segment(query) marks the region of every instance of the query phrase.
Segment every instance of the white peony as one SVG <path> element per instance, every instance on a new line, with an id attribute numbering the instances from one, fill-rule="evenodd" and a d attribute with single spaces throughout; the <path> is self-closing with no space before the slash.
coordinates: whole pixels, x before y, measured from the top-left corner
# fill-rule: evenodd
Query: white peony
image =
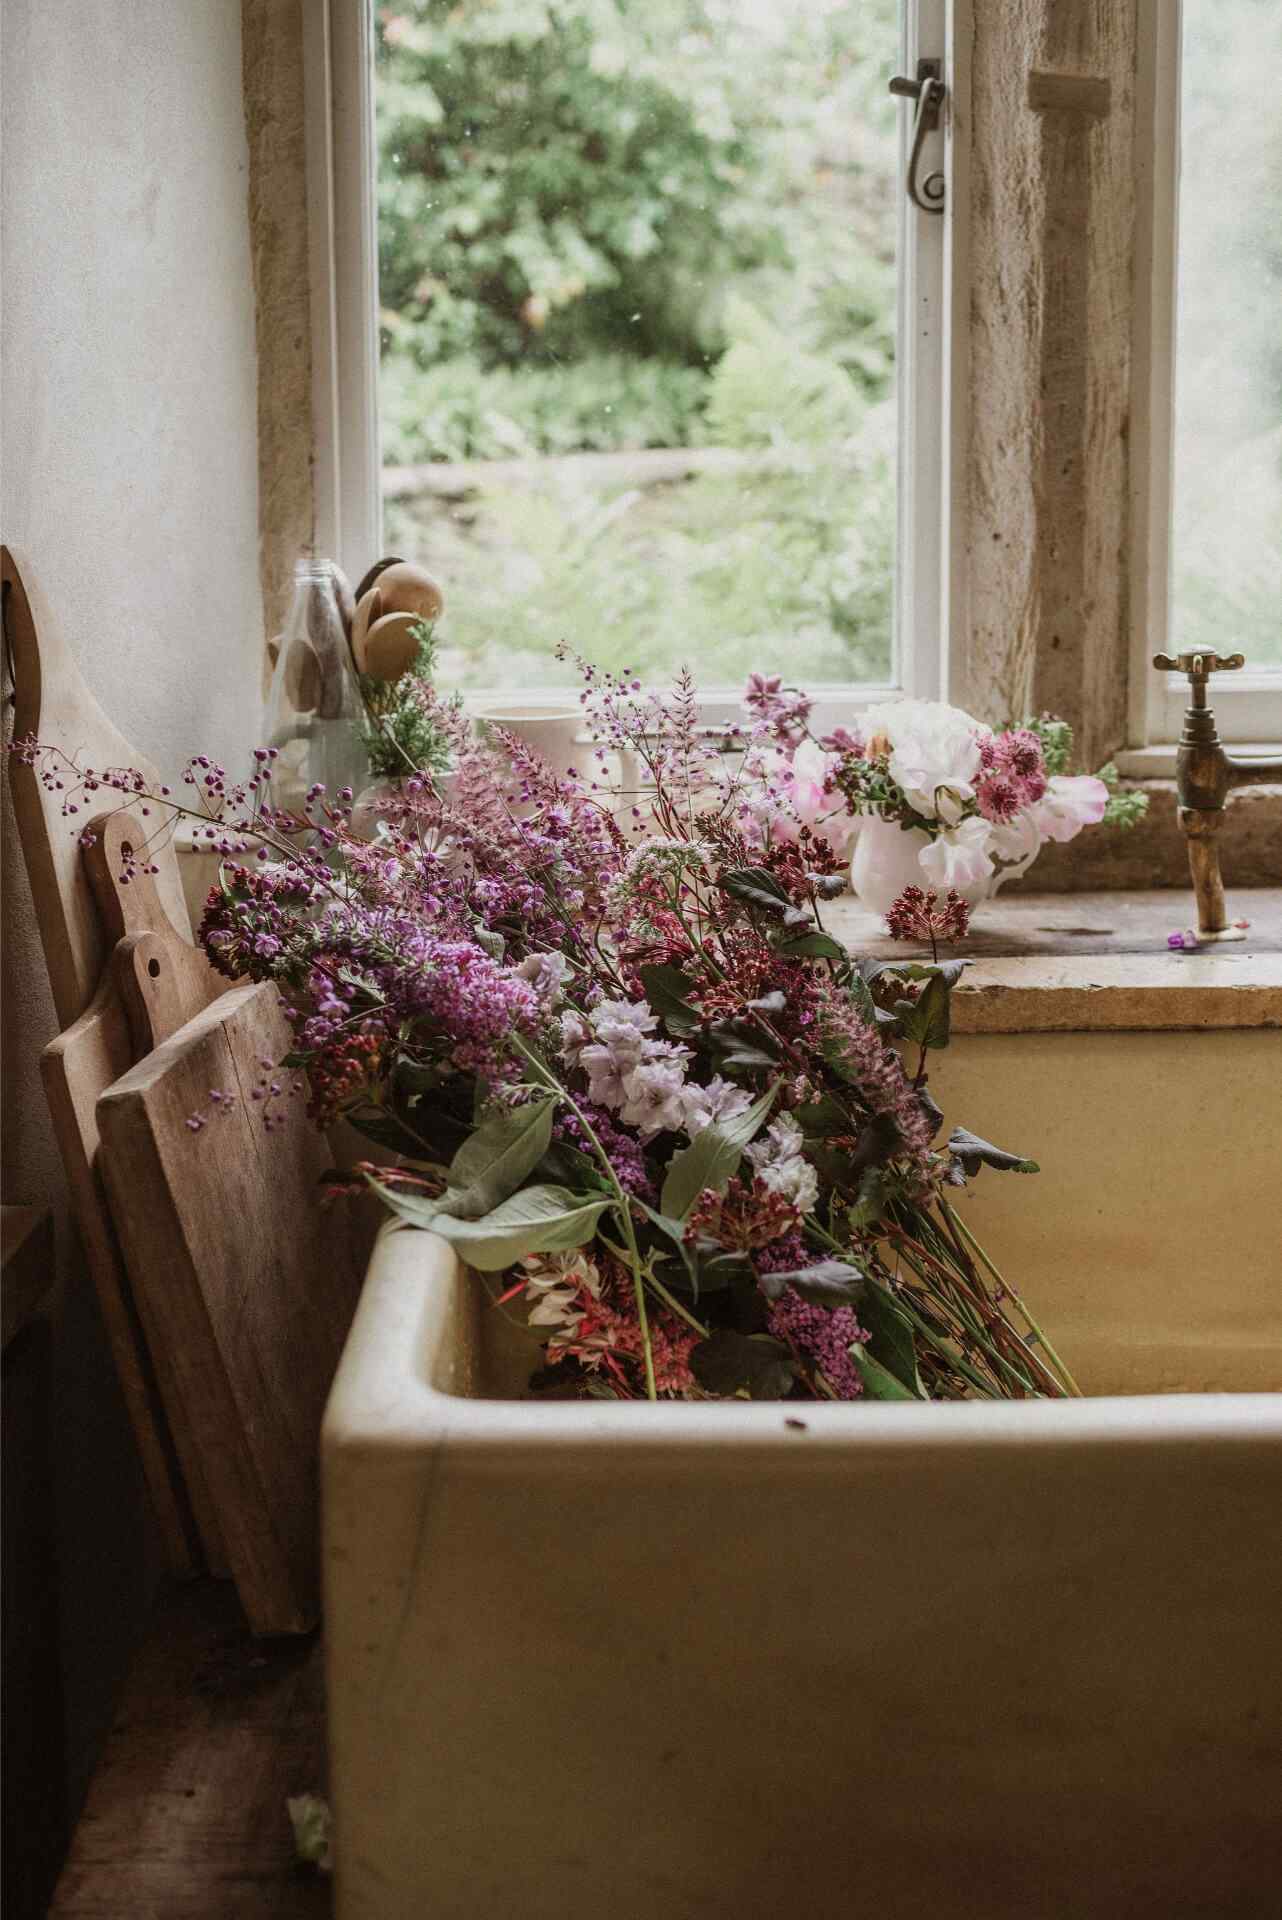
<path id="1" fill-rule="evenodd" d="M 953 827 L 947 828 L 920 851 L 919 862 L 931 885 L 941 892 L 953 887 L 964 895 L 976 892 L 982 898 L 994 869 L 990 851 L 993 829 L 983 817 L 973 817 Z"/>
<path id="2" fill-rule="evenodd" d="M 1043 836 L 1034 816 L 1034 810 L 1027 808 L 1017 812 L 1007 823 L 990 823 L 990 852 L 1003 863 L 1017 863 L 1034 858 L 1041 847 Z"/>
<path id="3" fill-rule="evenodd" d="M 1103 818 L 1109 795 L 1106 783 L 1094 776 L 1068 776 L 1056 775 L 1049 780 L 1046 794 L 1029 809 L 1041 836 L 1061 843 L 1070 841 L 1086 826 L 1096 824 Z"/>
<path id="4" fill-rule="evenodd" d="M 928 818 L 937 818 L 950 826 L 958 822 L 965 802 L 974 796 L 974 782 L 981 765 L 979 744 L 980 724 L 963 711 L 940 702 L 910 700 L 873 707 L 862 718 L 868 741 L 880 736 L 890 744 L 889 771 L 915 811 Z"/>

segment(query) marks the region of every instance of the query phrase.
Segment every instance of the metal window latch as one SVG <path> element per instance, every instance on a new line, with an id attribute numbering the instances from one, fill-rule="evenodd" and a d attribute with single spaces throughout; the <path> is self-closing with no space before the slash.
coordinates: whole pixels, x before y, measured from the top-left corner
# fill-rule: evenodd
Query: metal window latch
<path id="1" fill-rule="evenodd" d="M 931 171 L 919 185 L 917 176 L 926 135 L 938 129 L 947 90 L 942 78 L 942 61 L 936 58 L 924 58 L 917 62 L 915 79 L 896 74 L 889 82 L 889 91 L 894 95 L 915 100 L 916 106 L 906 178 L 906 189 L 911 202 L 926 214 L 942 214 L 945 195 L 945 176 L 941 170 Z"/>

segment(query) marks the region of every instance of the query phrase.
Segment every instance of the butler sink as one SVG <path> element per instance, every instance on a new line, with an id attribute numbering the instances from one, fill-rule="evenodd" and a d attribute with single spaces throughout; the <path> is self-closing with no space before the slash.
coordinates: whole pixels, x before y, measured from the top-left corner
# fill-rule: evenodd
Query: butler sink
<path id="1" fill-rule="evenodd" d="M 879 1405 L 531 1403 L 519 1397 L 531 1361 L 442 1241 L 406 1228 L 383 1231 L 327 1416 L 323 1455 L 332 1779 L 339 1920 L 753 1920 L 871 1915 L 880 1920 L 1134 1920 L 1274 1913 L 1282 1858 L 1282 1399 L 1282 1347 L 1275 1034 L 1232 1035 L 1234 1080 L 1212 1048 L 1190 1067 L 1202 1035 L 1028 1036 L 1005 1053 L 990 1040 L 959 1043 L 945 1077 L 974 1128 L 1043 1159 L 1042 1183 L 982 1175 L 968 1217 L 1013 1270 L 1093 1398 L 1072 1402 Z M 1178 1117 L 1156 1091 L 1175 1068 L 1195 1080 L 1201 1159 L 1180 1159 Z M 1158 1048 L 1138 1085 L 1120 1040 Z M 1244 1145 L 1217 1160 L 1221 1125 Z"/>

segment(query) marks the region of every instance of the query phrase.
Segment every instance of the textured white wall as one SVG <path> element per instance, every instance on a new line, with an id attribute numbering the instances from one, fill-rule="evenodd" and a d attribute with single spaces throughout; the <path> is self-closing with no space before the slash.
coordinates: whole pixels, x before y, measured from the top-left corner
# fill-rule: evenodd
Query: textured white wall
<path id="1" fill-rule="evenodd" d="M 248 165 L 242 106 L 240 8 L 231 0 L 6 0 L 4 24 L 4 247 L 3 525 L 32 590 L 69 639 L 94 690 L 123 731 L 163 766 L 200 747 L 240 760 L 251 741 L 263 643 L 257 577 L 256 355 L 247 211 Z"/>
<path id="2" fill-rule="evenodd" d="M 95 693 L 128 738 L 164 769 L 202 748 L 238 765 L 257 734 L 263 633 L 257 570 L 256 369 L 241 65 L 241 10 L 237 0 L 3 0 L 3 411 L 0 417 L 0 532 L 18 557 L 40 629 L 62 631 Z M 54 1207 L 59 1223 L 61 1285 L 53 1387 L 61 1585 L 72 1795 L 81 1785 L 150 1588 L 148 1539 L 137 1469 L 91 1292 L 67 1230 L 61 1177 L 37 1074 L 38 1051 L 56 1029 L 6 793 L 4 813 L 4 1198 Z"/>

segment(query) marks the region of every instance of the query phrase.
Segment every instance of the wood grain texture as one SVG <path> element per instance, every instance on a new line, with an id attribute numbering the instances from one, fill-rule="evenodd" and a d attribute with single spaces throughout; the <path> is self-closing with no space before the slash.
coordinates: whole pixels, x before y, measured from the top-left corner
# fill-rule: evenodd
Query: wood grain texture
<path id="1" fill-rule="evenodd" d="M 267 1643 L 249 1637 L 232 1591 L 207 1580 L 164 1596 L 128 1681 L 49 1912 L 51 1920 L 318 1920 L 332 1912 L 329 1880 L 296 1865 L 285 1801 L 291 1794 L 326 1791 L 322 1650 L 315 1639 Z"/>
<path id="2" fill-rule="evenodd" d="M 62 795 L 45 791 L 34 770 L 11 758 L 10 771 L 15 813 L 58 1019 L 65 1028 L 80 1015 L 96 991 L 112 941 L 103 928 L 82 871 L 78 836 L 61 811 Z M 13 554 L 0 547 L 0 578 L 4 594 L 5 629 L 12 652 L 15 693 L 14 738 L 31 734 L 77 761 L 100 770 L 112 766 L 135 766 L 157 787 L 161 777 L 113 724 L 91 693 L 53 621 L 44 621 L 44 633 L 38 637 L 31 602 Z M 165 844 L 154 853 L 157 893 L 175 930 L 188 926 L 176 854 Z"/>
<path id="3" fill-rule="evenodd" d="M 100 1307 L 116 1373 L 138 1449 L 141 1466 L 169 1569 L 180 1576 L 196 1572 L 204 1561 L 212 1570 L 225 1571 L 225 1557 L 209 1501 L 203 1495 L 198 1461 L 191 1460 L 185 1481 L 164 1405 L 174 1395 L 171 1381 L 163 1398 L 158 1372 L 165 1372 L 164 1354 L 157 1369 L 149 1352 L 101 1180 L 96 1106 L 99 1095 L 134 1064 L 135 1056 L 127 1018 L 110 973 L 89 1007 L 41 1055 L 41 1074 L 73 1210 Z"/>
<path id="4" fill-rule="evenodd" d="M 1106 8 L 1091 0 L 1012 0 L 1000 7 L 974 8 L 971 54 L 971 300 L 966 557 L 969 639 L 956 699 L 993 723 L 1049 707 L 1073 722 L 1084 763 L 1097 766 L 1125 741 L 1130 607 L 1124 558 L 1128 535 L 1132 285 L 1135 213 L 1134 177 L 1136 16 L 1134 0 Z M 1044 98 L 1045 81 L 1072 82 L 1073 104 Z"/>
<path id="5" fill-rule="evenodd" d="M 91 821 L 92 844 L 82 847 L 80 892 L 92 897 L 99 927 L 110 945 L 103 980 L 88 1009 L 44 1051 L 41 1068 L 55 1134 L 169 1568 L 180 1575 L 193 1573 L 204 1562 L 213 1572 L 226 1572 L 226 1556 L 197 1455 L 184 1451 L 171 1431 L 166 1409 L 176 1395 L 167 1353 L 148 1350 L 96 1165 L 99 1146 L 96 1101 L 133 1064 L 226 989 L 227 984 L 176 926 L 152 875 L 122 879 L 128 847 L 142 844 L 144 825 L 134 813 L 115 810 Z"/>
<path id="6" fill-rule="evenodd" d="M 355 1305 L 363 1266 L 365 1232 L 343 1209 L 323 1210 L 317 1184 L 330 1156 L 306 1118 L 300 1098 L 284 1095 L 274 1103 L 282 1117 L 269 1132 L 259 1094 L 291 1046 L 291 1034 L 274 985 L 239 986 L 219 999 L 120 1079 L 97 1102 L 106 1181 L 151 1351 L 166 1354 L 175 1376 L 176 1400 L 169 1413 L 184 1457 L 199 1456 L 242 1603 L 255 1632 L 305 1631 L 317 1618 L 317 1446 L 323 1408 Z M 212 1108 L 210 1090 L 234 1096 Z M 276 1083 L 287 1088 L 294 1076 L 281 1072 Z"/>

